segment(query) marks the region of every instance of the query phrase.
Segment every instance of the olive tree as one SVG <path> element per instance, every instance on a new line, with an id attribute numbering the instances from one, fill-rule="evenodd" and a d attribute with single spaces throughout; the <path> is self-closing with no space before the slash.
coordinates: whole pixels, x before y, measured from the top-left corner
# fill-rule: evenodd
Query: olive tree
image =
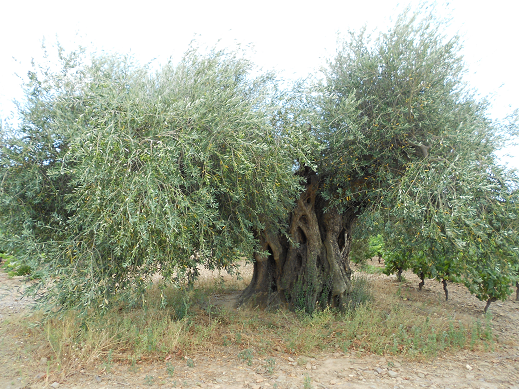
<path id="1" fill-rule="evenodd" d="M 323 70 L 322 81 L 310 90 L 309 130 L 320 144 L 313 155 L 314 166 L 301 166 L 297 173 L 306 179 L 306 189 L 300 196 L 290 218 L 289 237 L 277 232 L 275 228 L 267 228 L 260 237 L 262 252 L 257 253 L 252 283 L 244 293 L 244 299 L 253 296 L 267 304 L 275 299 L 311 312 L 320 302 L 340 306 L 346 302 L 350 284 L 349 254 L 353 229 L 360 216 L 372 215 L 372 223 L 382 224 L 387 234 L 413 237 L 399 248 L 402 258 L 411 258 L 414 250 L 422 257 L 441 258 L 444 262 L 432 260 L 430 272 L 445 281 L 454 277 L 465 277 L 475 283 L 472 262 L 484 258 L 495 258 L 496 249 L 509 259 L 517 246 L 517 235 L 509 223 L 504 223 L 505 213 L 501 212 L 500 221 L 487 226 L 488 204 L 497 209 L 506 204 L 508 217 L 515 220 L 517 216 L 516 202 L 510 201 L 507 193 L 514 176 L 499 169 L 494 153 L 502 144 L 502 135 L 515 129 L 514 125 L 507 128 L 487 118 L 487 102 L 478 100 L 462 79 L 465 71 L 459 37 L 448 38 L 444 34 L 445 24 L 430 12 L 412 14 L 409 10 L 400 15 L 391 29 L 373 36 L 364 31 L 350 33 Z M 484 242 L 482 234 L 499 242 Z M 390 239 L 394 244 L 402 239 Z M 390 244 L 387 251 L 396 250 Z M 401 267 L 412 267 L 404 263 Z"/>
<path id="2" fill-rule="evenodd" d="M 207 52 L 191 48 L 178 63 L 171 61 L 156 69 L 136 63 L 130 56 L 94 55 L 58 50 L 60 67 L 42 67 L 29 74 L 25 101 L 20 104 L 21 125 L 2 135 L 0 218 L 9 240 L 41 271 L 46 300 L 62 308 L 108 306 L 114 297 L 123 296 L 136 304 L 153 275 L 161 275 L 166 280 L 182 282 L 196 278 L 199 266 L 232 270 L 240 258 L 254 260 L 254 275 L 239 302 L 263 306 L 282 305 L 311 312 L 321 305 L 347 305 L 351 272 L 349 260 L 353 229 L 361 216 L 387 237 L 386 252 L 393 252 L 401 241 L 402 258 L 420 258 L 420 264 L 401 264 L 439 278 L 463 280 L 477 296 L 488 301 L 507 295 L 505 284 L 515 280 L 517 265 L 517 177 L 496 164 L 495 152 L 516 128 L 515 122 L 506 127 L 487 118 L 487 102 L 478 100 L 463 81 L 464 68 L 459 37 L 444 37 L 444 24 L 431 13 L 406 13 L 401 14 L 391 29 L 373 36 L 363 31 L 349 34 L 327 64 L 318 83 L 300 83 L 293 93 L 281 92 L 275 74 L 258 71 L 241 53 L 215 50 Z"/>
<path id="3" fill-rule="evenodd" d="M 301 189 L 300 177 L 293 175 L 294 158 L 305 160 L 305 145 L 297 140 L 303 138 L 296 128 L 277 129 L 271 119 L 279 109 L 281 97 L 274 74 L 258 72 L 240 53 L 214 50 L 207 52 L 191 48 L 178 63 L 169 62 L 156 71 L 140 65 L 130 57 L 116 55 L 86 56 L 73 63 L 62 61 L 63 69 L 34 74 L 23 109 L 27 113 L 19 135 L 11 138 L 2 151 L 24 153 L 20 158 L 5 155 L 3 195 L 27 213 L 39 205 L 42 191 L 54 190 L 50 185 L 38 186 L 47 176 L 63 184 L 63 191 L 44 197 L 58 209 L 45 212 L 49 219 L 38 218 L 38 222 L 44 230 L 57 224 L 59 232 L 51 235 L 34 230 L 31 242 L 22 244 L 27 255 L 38 253 L 36 266 L 42 270 L 41 287 L 54 286 L 45 292 L 45 299 L 60 307 L 107 306 L 114 296 L 125 296 L 135 303 L 142 297 L 142 289 L 155 274 L 181 282 L 195 278 L 199 267 L 232 270 L 238 259 L 251 256 L 257 251 L 256 232 L 262 230 L 266 223 L 282 228 L 294 199 Z M 15 190 L 11 185 L 28 165 L 35 178 Z M 37 160 L 27 158 L 41 146 L 51 149 Z M 31 95 L 41 84 L 49 84 L 46 95 Z M 29 221 L 30 214 L 17 222 L 5 221 L 20 228 Z M 30 134 L 48 135 L 47 139 L 36 139 Z M 48 116 L 42 115 L 41 106 L 50 112 Z M 32 195 L 30 204 L 22 199 Z"/>

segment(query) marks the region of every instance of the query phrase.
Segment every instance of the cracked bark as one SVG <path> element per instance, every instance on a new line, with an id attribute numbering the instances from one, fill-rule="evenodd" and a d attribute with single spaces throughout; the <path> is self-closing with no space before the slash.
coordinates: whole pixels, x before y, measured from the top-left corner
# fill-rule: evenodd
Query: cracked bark
<path id="1" fill-rule="evenodd" d="M 264 308 L 271 307 L 285 306 L 291 309 L 303 309 L 310 312 L 320 305 L 342 306 L 350 287 L 351 270 L 349 263 L 349 255 L 351 244 L 351 234 L 356 215 L 352 212 L 340 214 L 334 209 L 324 211 L 327 203 L 318 195 L 319 179 L 314 172 L 306 172 L 307 182 L 306 190 L 301 194 L 291 215 L 288 230 L 289 239 L 278 232 L 267 229 L 260 234 L 261 253 L 256 253 L 252 281 L 239 298 L 239 304 L 248 304 Z"/>

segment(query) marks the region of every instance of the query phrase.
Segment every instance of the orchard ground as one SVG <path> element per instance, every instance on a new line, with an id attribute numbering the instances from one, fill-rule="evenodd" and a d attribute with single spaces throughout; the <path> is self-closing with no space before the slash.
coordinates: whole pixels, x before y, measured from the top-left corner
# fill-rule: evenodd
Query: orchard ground
<path id="1" fill-rule="evenodd" d="M 514 301 L 515 294 L 506 301 L 491 304 L 491 321 L 483 316 L 484 302 L 479 301 L 460 285 L 449 285 L 449 301 L 445 302 L 441 284 L 433 280 L 427 280 L 423 291 L 418 290 L 418 280 L 412 273 L 404 273 L 405 281 L 398 284 L 394 276 L 388 277 L 377 272 L 369 274 L 356 271 L 368 279 L 376 301 L 382 304 L 397 304 L 405 312 L 451 322 L 486 322 L 491 328 L 491 339 L 481 347 L 442 351 L 429 356 L 392 353 L 373 354 L 363 349 L 361 340 L 347 348 L 338 347 L 334 350 L 303 353 L 292 350 L 286 343 L 273 342 L 269 348 L 261 353 L 255 352 L 245 333 L 241 342 L 211 339 L 211 346 L 191 352 L 179 349 L 161 358 L 141 359 L 133 363 L 105 358 L 83 366 L 58 370 L 49 355 L 49 345 L 40 339 L 34 339 L 14 329 L 20 321 L 30 320 L 28 305 L 30 301 L 20 298 L 24 285 L 21 277 L 9 278 L 4 272 L 0 273 L 0 388 L 61 388 L 65 389 L 152 388 L 249 388 L 253 389 L 294 388 L 519 388 L 519 302 Z M 226 307 L 230 315 L 240 290 L 228 290 L 224 288 L 210 296 L 211 304 Z M 242 267 L 242 287 L 249 281 L 252 272 L 251 265 Z M 211 282 L 222 275 L 204 272 L 199 282 Z M 377 261 L 371 261 L 371 268 L 380 267 Z M 232 277 L 225 275 L 225 282 L 235 282 Z"/>

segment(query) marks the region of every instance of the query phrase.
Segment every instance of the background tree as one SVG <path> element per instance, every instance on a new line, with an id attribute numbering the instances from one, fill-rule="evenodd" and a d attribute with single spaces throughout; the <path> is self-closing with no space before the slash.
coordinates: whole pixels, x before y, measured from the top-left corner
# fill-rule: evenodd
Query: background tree
<path id="1" fill-rule="evenodd" d="M 513 269 L 518 260 L 517 253 L 517 201 L 514 189 L 517 185 L 517 178 L 512 172 L 508 172 L 494 163 L 489 163 L 475 157 L 482 155 L 482 149 L 463 149 L 475 154 L 462 156 L 450 163 L 451 174 L 447 180 L 438 175 L 436 166 L 422 171 L 435 185 L 428 190 L 418 187 L 413 183 L 403 183 L 398 193 L 398 202 L 405 205 L 387 211 L 388 228 L 397 230 L 396 234 L 406 236 L 397 245 L 393 244 L 394 250 L 423 250 L 426 255 L 426 269 L 430 276 L 442 281 L 448 299 L 447 281 L 462 282 L 479 298 L 487 301 L 485 312 L 492 301 L 506 298 L 510 293 L 510 286 L 515 278 Z M 415 215 L 410 215 L 406 208 L 414 209 Z M 411 222 L 421 218 L 429 223 Z M 472 160 L 471 164 L 465 163 Z"/>

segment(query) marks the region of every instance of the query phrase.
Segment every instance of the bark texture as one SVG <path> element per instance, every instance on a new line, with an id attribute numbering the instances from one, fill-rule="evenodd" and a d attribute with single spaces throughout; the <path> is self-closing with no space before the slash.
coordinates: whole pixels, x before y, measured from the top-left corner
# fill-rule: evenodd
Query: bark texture
<path id="1" fill-rule="evenodd" d="M 445 300 L 448 301 L 448 290 L 447 281 L 444 279 L 442 279 L 442 283 L 445 296 Z"/>
<path id="2" fill-rule="evenodd" d="M 422 271 L 422 273 L 420 273 L 420 277 L 419 275 L 421 282 L 420 280 L 419 286 L 419 290 L 423 290 L 422 289 L 425 283 L 425 276 Z"/>
<path id="3" fill-rule="evenodd" d="M 489 298 L 486 303 L 484 310 L 484 313 L 487 313 L 488 309 L 489 308 L 491 303 L 497 301 L 497 298 L 493 297 L 491 298 Z"/>
<path id="4" fill-rule="evenodd" d="M 282 305 L 292 309 L 302 309 L 310 313 L 318 306 L 330 305 L 341 307 L 349 290 L 351 271 L 349 264 L 349 255 L 351 243 L 351 232 L 355 219 L 353 212 L 341 214 L 333 210 L 324 211 L 327 203 L 318 195 L 319 181 L 315 173 L 306 171 L 307 187 L 298 200 L 290 218 L 288 235 L 290 239 L 276 231 L 264 230 L 260 236 L 261 250 L 268 255 L 256 254 L 253 275 L 250 285 L 242 293 L 239 304 L 246 303 L 264 308 Z"/>

